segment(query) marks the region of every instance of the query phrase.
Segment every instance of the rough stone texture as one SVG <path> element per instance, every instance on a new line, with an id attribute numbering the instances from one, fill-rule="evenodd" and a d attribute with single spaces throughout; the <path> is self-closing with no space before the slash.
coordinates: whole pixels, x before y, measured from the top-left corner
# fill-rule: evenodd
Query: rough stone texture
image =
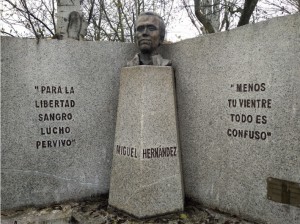
<path id="1" fill-rule="evenodd" d="M 179 126 L 182 152 L 185 189 L 186 194 L 207 206 L 252 219 L 274 224 L 288 223 L 293 224 L 300 223 L 300 208 L 277 203 L 267 199 L 267 178 L 272 177 L 300 183 L 300 79 L 300 14 L 292 16 L 274 19 L 253 25 L 245 26 L 231 31 L 180 42 L 162 49 L 165 58 L 171 58 L 175 69 L 178 103 Z M 239 103 L 236 108 L 228 106 L 228 99 L 271 99 L 271 108 L 240 108 Z M 251 130 L 272 132 L 265 140 L 255 140 L 247 138 L 230 137 L 226 134 L 228 129 Z M 231 114 L 245 114 L 254 116 L 259 115 L 267 116 L 267 124 L 231 122 Z M 240 83 L 265 83 L 265 91 L 251 92 L 236 92 L 236 85 Z"/>
<path id="2" fill-rule="evenodd" d="M 2 209 L 14 208 L 27 205 L 41 205 L 65 200 L 82 198 L 108 192 L 110 168 L 114 137 L 119 81 L 120 68 L 125 65 L 127 60 L 133 56 L 136 51 L 133 44 L 127 44 L 104 42 L 81 42 L 70 40 L 56 41 L 58 40 L 40 41 L 38 45 L 35 40 L 1 37 L 2 54 L 1 83 L 1 130 L 1 168 L 2 174 L 1 189 Z M 66 100 L 74 100 L 76 105 L 72 108 L 36 108 L 35 101 L 51 99 Z M 49 140 L 65 140 L 67 139 L 76 140 L 69 146 L 46 148 L 36 147 L 36 141 Z M 72 113 L 72 119 L 65 121 L 39 121 L 39 114 L 46 113 Z M 72 86 L 75 94 L 57 93 L 41 93 L 41 86 L 61 86 L 64 93 L 66 86 L 69 92 Z M 62 134 L 42 135 L 41 128 L 45 131 L 46 127 L 70 127 L 70 133 Z M 34 89 L 37 85 L 39 90 Z M 110 66 L 113 61 L 114 66 Z"/>
<path id="3" fill-rule="evenodd" d="M 171 67 L 151 66 L 134 66 L 136 67 L 123 68 L 120 79 L 120 87 L 115 139 L 110 187 L 109 204 L 112 206 L 127 212 L 137 217 L 148 217 L 183 210 L 183 194 L 179 145 L 178 136 L 173 71 Z M 173 153 L 152 155 L 146 154 L 147 149 L 152 151 L 157 147 L 173 150 Z M 119 153 L 119 146 L 133 148 L 134 152 L 130 154 Z"/>
<path id="4" fill-rule="evenodd" d="M 86 30 L 88 25 L 83 16 L 80 3 L 80 0 L 59 0 L 57 3 L 57 34 L 59 37 L 59 39 L 72 38 L 70 39 L 82 40 L 86 34 Z"/>

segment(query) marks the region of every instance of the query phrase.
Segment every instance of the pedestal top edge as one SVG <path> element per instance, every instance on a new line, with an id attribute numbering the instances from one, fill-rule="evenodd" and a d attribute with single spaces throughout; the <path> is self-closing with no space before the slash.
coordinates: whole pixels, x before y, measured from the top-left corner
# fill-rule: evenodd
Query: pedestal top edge
<path id="1" fill-rule="evenodd" d="M 136 71 L 141 70 L 145 71 L 143 70 L 158 70 L 169 71 L 173 71 L 173 67 L 171 66 L 161 66 L 145 65 L 137 65 L 139 66 L 126 67 L 122 67 L 121 70 L 129 71 L 131 70 Z"/>

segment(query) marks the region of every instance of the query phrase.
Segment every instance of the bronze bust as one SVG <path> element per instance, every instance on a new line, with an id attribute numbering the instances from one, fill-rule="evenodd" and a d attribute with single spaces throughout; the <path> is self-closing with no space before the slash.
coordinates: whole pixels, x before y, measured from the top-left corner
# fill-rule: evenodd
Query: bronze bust
<path id="1" fill-rule="evenodd" d="M 167 59 L 163 59 L 162 56 L 157 53 L 157 48 L 163 43 L 165 35 L 165 25 L 163 20 L 158 14 L 151 12 L 145 12 L 140 14 L 136 22 L 135 27 L 135 41 L 140 50 L 140 53 L 136 54 L 134 58 L 126 64 L 128 67 L 132 66 L 143 65 L 166 66 L 171 66 L 171 61 Z"/>

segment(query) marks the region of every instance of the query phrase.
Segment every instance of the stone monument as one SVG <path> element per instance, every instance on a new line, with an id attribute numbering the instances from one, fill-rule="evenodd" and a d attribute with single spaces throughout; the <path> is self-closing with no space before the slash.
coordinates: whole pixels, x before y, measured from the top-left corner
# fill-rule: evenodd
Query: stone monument
<path id="1" fill-rule="evenodd" d="M 180 147 L 182 159 L 185 195 L 206 207 L 213 208 L 259 223 L 286 224 L 300 224 L 300 158 L 299 153 L 300 137 L 300 44 L 300 14 L 295 14 L 241 27 L 230 31 L 203 36 L 173 44 L 163 45 L 160 50 L 164 57 L 172 59 L 172 65 L 176 73 L 177 112 L 180 131 Z M 68 201 L 81 200 L 97 195 L 108 193 L 115 134 L 118 94 L 121 67 L 126 66 L 126 57 L 134 56 L 136 49 L 133 44 L 103 41 L 62 41 L 41 39 L 38 45 L 36 40 L 1 36 L 1 211 L 16 209 L 33 205 L 42 207 Z M 139 147 L 130 147 L 130 156 L 115 155 L 114 167 L 124 165 L 119 173 L 123 178 L 132 177 L 144 188 L 138 192 L 136 187 L 124 192 L 123 188 L 116 197 L 126 196 L 129 203 L 142 208 L 141 203 L 128 198 L 125 194 L 140 196 L 146 190 L 148 198 L 159 193 L 148 189 L 158 183 L 163 183 L 156 188 L 161 190 L 168 188 L 168 194 L 179 185 L 165 184 L 176 172 L 168 160 L 177 158 L 171 157 L 155 158 L 156 142 L 161 143 L 157 147 L 159 156 L 167 155 L 165 147 L 174 147 L 172 142 L 162 143 L 155 138 L 155 144 L 145 142 L 147 133 L 159 132 L 158 125 L 166 126 L 173 130 L 162 109 L 168 110 L 170 118 L 173 113 L 166 95 L 170 90 L 165 82 L 160 82 L 137 75 L 140 81 L 129 91 L 123 75 L 121 79 L 121 90 L 126 89 L 133 97 L 143 80 L 143 94 L 138 95 L 146 106 L 137 100 L 128 99 L 129 104 L 123 103 L 125 96 L 119 100 L 119 117 L 129 117 L 125 112 L 120 113 L 122 104 L 130 114 L 133 106 L 144 112 L 142 117 L 132 117 L 133 122 L 122 124 L 128 134 L 143 133 L 143 143 L 148 151 L 138 151 Z M 162 117 L 156 121 L 163 123 L 149 128 L 147 117 L 157 116 L 158 111 Z M 111 192 L 116 192 L 118 182 L 121 188 L 130 185 L 127 180 L 115 182 Z M 150 97 L 163 102 L 155 108 L 150 110 Z M 122 69 L 139 71 L 149 69 L 144 65 Z M 152 91 L 149 95 L 147 85 L 154 81 L 153 86 L 162 93 Z M 152 69 L 173 69 L 169 66 L 147 66 Z M 154 161 L 162 168 L 157 172 L 156 167 L 147 165 Z M 144 175 L 139 180 L 134 176 L 138 171 Z M 128 141 L 118 145 L 122 152 Z M 154 72 L 148 72 L 149 77 L 153 76 Z M 157 207 L 161 208 L 165 205 L 161 203 Z M 137 123 L 137 130 L 132 126 Z"/>
<path id="2" fill-rule="evenodd" d="M 147 12 L 140 15 L 136 24 L 136 43 L 141 51 L 126 65 L 130 67 L 122 68 L 120 79 L 120 87 L 113 157 L 109 198 L 109 205 L 140 218 L 159 215 L 182 210 L 184 197 L 182 183 L 180 156 L 180 148 L 178 136 L 176 109 L 176 101 L 174 83 L 174 75 L 170 60 L 162 58 L 156 51 L 158 46 L 163 42 L 165 33 L 165 26 L 161 17 L 154 13 Z"/>

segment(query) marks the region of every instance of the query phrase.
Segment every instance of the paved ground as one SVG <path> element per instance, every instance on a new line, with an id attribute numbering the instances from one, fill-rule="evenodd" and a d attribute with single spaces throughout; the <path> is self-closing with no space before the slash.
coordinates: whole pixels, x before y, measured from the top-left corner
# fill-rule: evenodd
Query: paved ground
<path id="1" fill-rule="evenodd" d="M 36 224 L 38 223 L 47 224 L 120 224 L 157 223 L 180 224 L 255 224 L 252 222 L 248 222 L 232 216 L 215 211 L 203 208 L 198 204 L 190 200 L 186 200 L 185 211 L 178 213 L 143 220 L 139 220 L 126 214 L 122 213 L 111 208 L 107 208 L 107 196 L 103 196 L 99 198 L 88 201 L 72 202 L 64 203 L 41 208 L 30 208 L 8 211 L 1 211 L 1 224 Z"/>

